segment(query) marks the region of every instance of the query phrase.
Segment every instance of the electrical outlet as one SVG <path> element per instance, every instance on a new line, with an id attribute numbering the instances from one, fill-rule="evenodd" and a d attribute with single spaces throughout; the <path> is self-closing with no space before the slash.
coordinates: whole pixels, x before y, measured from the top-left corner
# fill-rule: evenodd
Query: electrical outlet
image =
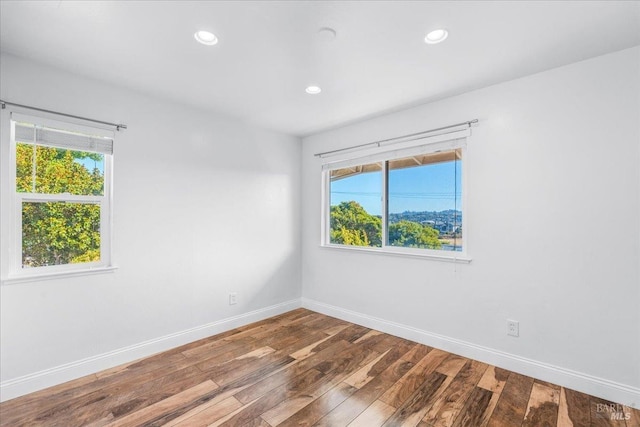
<path id="1" fill-rule="evenodd" d="M 514 320 L 511 320 L 507 319 L 507 335 L 518 337 L 519 335 L 519 322 Z"/>
<path id="2" fill-rule="evenodd" d="M 229 301 L 229 305 L 233 305 L 237 304 L 237 293 L 233 292 L 230 292 L 228 295 Z"/>

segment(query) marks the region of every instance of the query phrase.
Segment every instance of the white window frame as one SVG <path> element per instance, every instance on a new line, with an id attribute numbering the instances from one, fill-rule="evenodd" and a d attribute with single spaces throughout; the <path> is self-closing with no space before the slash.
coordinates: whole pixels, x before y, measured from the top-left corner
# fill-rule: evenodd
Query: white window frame
<path id="1" fill-rule="evenodd" d="M 16 191 L 16 153 L 15 122 L 26 122 L 51 128 L 97 136 L 102 136 L 114 139 L 115 134 L 113 130 L 62 120 L 54 116 L 46 114 L 36 116 L 28 113 L 23 113 L 21 109 L 5 108 L 0 118 L 2 127 L 0 154 L 3 160 L 0 160 L 0 174 L 2 178 L 2 196 L 0 200 L 1 216 L 0 228 L 3 242 L 0 257 L 2 265 L 2 285 L 62 277 L 110 272 L 115 269 L 112 263 L 112 210 L 113 154 L 104 154 L 104 194 L 99 196 L 89 195 L 24 193 Z M 90 204 L 100 205 L 100 261 L 93 262 L 22 268 L 22 206 L 23 202 L 60 202 Z"/>
<path id="2" fill-rule="evenodd" d="M 393 147 L 379 147 L 371 149 L 360 149 L 322 159 L 321 222 L 321 247 L 333 249 L 392 255 L 426 258 L 438 260 L 467 263 L 472 262 L 468 252 L 467 177 L 467 147 L 466 138 L 471 135 L 469 128 L 430 137 L 398 144 Z M 428 154 L 460 148 L 462 154 L 461 158 L 462 212 L 462 251 L 450 251 L 431 249 L 401 247 L 388 245 L 387 224 L 388 189 L 386 180 L 388 176 L 387 169 L 387 162 L 417 154 Z M 350 166 L 369 164 L 378 162 L 382 163 L 381 202 L 382 230 L 382 247 L 346 245 L 331 243 L 330 238 L 330 205 L 331 201 L 330 190 L 331 185 L 330 174 L 332 170 Z"/>

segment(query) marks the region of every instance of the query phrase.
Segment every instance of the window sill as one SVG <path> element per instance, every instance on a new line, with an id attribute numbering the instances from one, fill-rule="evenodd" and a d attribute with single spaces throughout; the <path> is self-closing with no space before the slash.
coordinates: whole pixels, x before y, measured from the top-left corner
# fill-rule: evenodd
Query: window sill
<path id="1" fill-rule="evenodd" d="M 9 285 L 21 283 L 56 279 L 79 276 L 83 276 L 101 274 L 112 273 L 119 268 L 115 266 L 111 266 L 107 267 L 98 267 L 94 268 L 65 271 L 51 272 L 38 274 L 20 275 L 9 276 L 8 278 L 2 280 L 2 285 Z"/>
<path id="2" fill-rule="evenodd" d="M 473 260 L 467 255 L 460 252 L 447 252 L 442 254 L 423 251 L 425 250 L 413 250 L 405 248 L 379 248 L 341 245 L 327 244 L 321 244 L 320 247 L 334 250 L 351 251 L 369 253 L 383 255 L 429 259 L 446 262 L 463 263 L 469 264 Z"/>

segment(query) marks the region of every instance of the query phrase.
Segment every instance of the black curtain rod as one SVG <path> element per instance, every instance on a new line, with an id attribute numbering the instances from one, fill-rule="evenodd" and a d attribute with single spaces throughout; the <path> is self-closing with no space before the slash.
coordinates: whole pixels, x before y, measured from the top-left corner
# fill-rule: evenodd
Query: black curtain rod
<path id="1" fill-rule="evenodd" d="M 36 111 L 53 114 L 66 117 L 97 123 L 109 126 L 115 127 L 118 132 L 121 129 L 127 129 L 127 125 L 108 122 L 93 119 L 69 114 L 62 113 L 30 106 L 15 103 L 2 100 L 0 100 L 1 109 L 5 109 L 7 105 L 19 107 Z"/>
<path id="2" fill-rule="evenodd" d="M 380 147 L 383 144 L 389 143 L 388 146 L 395 143 L 406 142 L 425 138 L 429 136 L 428 134 L 461 126 L 466 125 L 470 127 L 473 124 L 478 122 L 477 118 L 472 120 L 468 121 L 433 129 L 387 139 L 357 145 L 339 149 L 313 154 L 317 157 L 322 157 L 328 155 L 350 150 L 372 146 Z M 410 138 L 412 139 L 405 139 Z"/>

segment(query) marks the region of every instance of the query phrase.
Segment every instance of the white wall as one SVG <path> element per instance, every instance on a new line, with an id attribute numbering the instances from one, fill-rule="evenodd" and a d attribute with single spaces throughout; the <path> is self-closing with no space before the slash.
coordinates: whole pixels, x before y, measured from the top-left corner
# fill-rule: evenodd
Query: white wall
<path id="1" fill-rule="evenodd" d="M 108 274 L 0 286 L 0 317 L 2 398 L 6 398 L 204 336 L 297 306 L 300 298 L 300 139 L 252 127 L 224 116 L 187 107 L 107 85 L 5 54 L 1 58 L 1 99 L 99 119 L 126 123 L 129 129 L 116 134 L 114 160 L 113 255 L 118 271 Z M 228 306 L 227 291 L 238 292 L 239 304 Z"/>
<path id="2" fill-rule="evenodd" d="M 542 378 L 628 403 L 640 402 L 640 47 L 626 50 L 305 138 L 303 142 L 303 294 L 306 306 L 376 326 Z M 433 128 L 476 118 L 480 121 L 468 142 L 468 177 L 467 200 L 469 265 L 340 250 L 320 247 L 320 161 L 312 154 Z M 520 320 L 520 338 L 506 336 L 506 318 Z"/>
<path id="3" fill-rule="evenodd" d="M 205 112 L 100 83 L 8 55 L 0 56 L 0 94 L 3 99 L 128 124 L 130 129 L 118 134 L 115 151 L 114 260 L 119 269 L 111 274 L 0 286 L 0 372 L 4 399 L 165 348 L 295 306 L 301 282 L 306 306 L 383 328 L 549 380 L 631 404 L 640 391 L 640 48 L 634 48 L 306 138 L 301 153 L 298 139 L 257 129 L 217 114 Z M 468 175 L 469 265 L 320 248 L 320 166 L 313 153 L 431 128 L 474 118 L 481 119 L 468 143 Z M 520 320 L 520 338 L 506 337 L 506 318 Z M 239 305 L 227 306 L 227 291 L 238 291 Z"/>

